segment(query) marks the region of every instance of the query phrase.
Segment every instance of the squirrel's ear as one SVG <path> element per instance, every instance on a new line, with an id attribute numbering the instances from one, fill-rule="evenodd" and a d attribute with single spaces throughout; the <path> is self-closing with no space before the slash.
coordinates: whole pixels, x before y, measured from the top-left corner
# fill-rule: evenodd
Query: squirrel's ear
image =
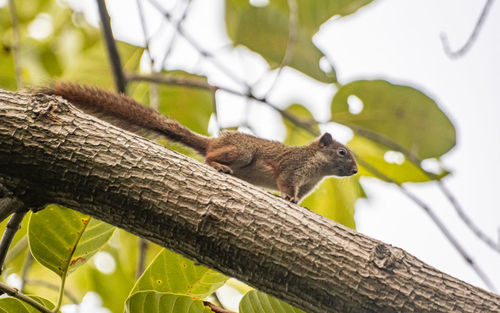
<path id="1" fill-rule="evenodd" d="M 325 147 L 331 145 L 334 141 L 330 133 L 324 133 L 319 139 L 319 146 L 321 147 Z"/>

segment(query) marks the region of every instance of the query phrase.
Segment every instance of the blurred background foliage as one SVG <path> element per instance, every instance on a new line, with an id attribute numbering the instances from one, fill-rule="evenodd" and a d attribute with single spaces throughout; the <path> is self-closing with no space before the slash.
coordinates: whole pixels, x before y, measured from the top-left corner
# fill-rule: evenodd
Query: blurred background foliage
<path id="1" fill-rule="evenodd" d="M 341 17 L 353 14 L 372 0 L 342 0 L 334 1 L 312 0 L 274 0 L 263 6 L 255 6 L 247 0 L 226 0 L 225 19 L 227 32 L 234 46 L 242 45 L 259 54 L 268 63 L 271 70 L 287 66 L 301 72 L 314 80 L 335 85 L 337 90 L 331 102 L 331 116 L 328 121 L 349 127 L 354 134 L 348 144 L 360 161 L 360 174 L 346 179 L 327 178 L 302 202 L 303 206 L 354 229 L 354 205 L 357 199 L 366 196 L 358 181 L 361 176 L 373 176 L 396 183 L 429 181 L 449 174 L 440 166 L 439 158 L 455 146 L 455 128 L 433 99 L 411 86 L 396 85 L 382 80 L 360 80 L 341 85 L 337 80 L 334 68 L 314 44 L 312 38 L 324 22 L 335 16 Z M 227 281 L 226 277 L 150 243 L 145 256 L 145 264 L 149 264 L 142 277 L 136 281 L 137 261 L 140 253 L 137 237 L 65 208 L 52 206 L 25 218 L 15 237 L 4 266 L 1 280 L 21 287 L 22 292 L 35 295 L 57 304 L 59 283 L 67 279 L 64 289 L 63 306 L 65 312 L 75 312 L 75 307 L 90 290 L 100 296 L 103 306 L 113 312 L 210 312 L 201 301 L 207 298 L 222 306 L 213 293 Z M 0 8 L 0 88 L 15 90 L 47 85 L 56 80 L 67 80 L 114 90 L 114 81 L 100 30 L 89 25 L 82 13 L 73 11 L 65 1 L 32 0 L 16 2 L 20 52 L 19 58 L 21 86 L 17 84 L 14 58 L 15 38 L 9 3 L 3 2 Z M 194 131 L 208 136 L 209 121 L 216 116 L 213 91 L 172 85 L 157 86 L 160 112 L 178 120 Z M 320 123 L 303 104 L 291 103 L 283 111 L 294 117 L 293 122 L 283 114 L 283 122 L 286 129 L 286 145 L 300 145 L 308 143 L 318 135 Z M 298 312 L 301 311 L 259 292 L 249 291 L 239 305 L 239 312 Z M 117 44 L 125 73 L 141 73 L 141 59 L 145 57 L 145 48 L 122 42 L 118 37 Z M 130 82 L 127 93 L 148 106 L 152 98 L 150 84 L 143 82 Z M 162 69 L 160 75 L 207 82 L 207 78 L 195 73 Z M 12 313 L 21 303 L 16 300 L 0 299 L 0 307 Z M 431 159 L 438 164 L 438 170 L 431 174 L 422 169 L 421 161 Z M 159 140 L 165 145 L 199 159 L 190 150 Z M 251 289 L 229 280 L 227 284 L 243 293 Z M 7 221 L 3 221 L 0 229 L 5 230 Z M 223 293 L 215 293 L 223 298 Z"/>

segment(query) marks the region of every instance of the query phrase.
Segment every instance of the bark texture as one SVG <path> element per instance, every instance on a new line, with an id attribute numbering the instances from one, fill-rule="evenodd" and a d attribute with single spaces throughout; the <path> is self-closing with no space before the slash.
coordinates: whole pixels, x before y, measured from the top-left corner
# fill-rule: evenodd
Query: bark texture
<path id="1" fill-rule="evenodd" d="M 212 168 L 85 114 L 58 98 L 41 95 L 31 95 L 0 91 L 0 182 L 28 206 L 37 208 L 49 203 L 57 203 L 90 215 L 145 238 L 243 281 L 309 312 L 499 312 L 500 297 L 458 280 L 435 269 L 402 250 L 355 232 L 299 206 L 288 203 L 269 193 L 233 177 L 215 172 Z"/>

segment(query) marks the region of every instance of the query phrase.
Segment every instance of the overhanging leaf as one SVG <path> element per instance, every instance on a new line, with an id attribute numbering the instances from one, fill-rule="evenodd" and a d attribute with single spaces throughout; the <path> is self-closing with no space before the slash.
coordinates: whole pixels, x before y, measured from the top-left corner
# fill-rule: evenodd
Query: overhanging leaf
<path id="1" fill-rule="evenodd" d="M 455 144 L 455 130 L 451 122 L 432 99 L 416 89 L 410 87 L 392 84 L 382 80 L 373 81 L 355 81 L 340 88 L 333 99 L 331 105 L 332 121 L 351 127 L 355 133 L 368 137 L 374 141 L 394 143 L 422 160 L 428 158 L 439 157 L 451 149 Z M 349 106 L 349 100 L 357 100 L 362 102 L 362 108 L 361 112 L 350 113 Z"/>
<path id="2" fill-rule="evenodd" d="M 253 7 L 248 0 L 227 0 L 226 5 L 226 24 L 229 35 L 235 45 L 245 45 L 250 49 L 262 55 L 273 68 L 281 64 L 286 51 L 289 34 L 289 12 L 287 0 L 274 0 L 264 7 Z M 314 0 L 297 0 L 298 22 L 296 26 L 297 39 L 293 53 L 293 57 L 289 65 L 311 77 L 323 82 L 336 82 L 335 74 L 328 75 L 319 68 L 319 61 L 323 54 L 312 44 L 312 37 L 319 29 L 320 25 L 335 15 L 343 16 L 353 13 L 361 7 L 371 2 L 373 0 L 350 0 L 336 1 Z"/>
<path id="3" fill-rule="evenodd" d="M 212 312 L 209 307 L 204 306 L 202 300 L 195 300 L 189 296 L 179 295 L 168 293 L 163 293 L 155 291 L 144 291 L 135 293 L 128 298 L 125 305 L 125 312 L 128 313 L 210 313 Z"/>
<path id="4" fill-rule="evenodd" d="M 28 228 L 28 235 L 30 250 L 36 260 L 43 265 L 61 277 L 64 277 L 89 260 L 110 238 L 115 228 L 110 225 L 94 219 L 75 211 L 55 205 L 50 205 L 42 210 L 31 215 Z"/>
<path id="5" fill-rule="evenodd" d="M 224 284 L 228 277 L 201 265 L 195 265 L 194 262 L 164 248 L 149 266 L 137 282 L 131 293 L 146 290 L 152 290 L 160 292 L 166 292 L 194 296 L 202 299 L 208 296 Z"/>
<path id="6" fill-rule="evenodd" d="M 241 301 L 239 305 L 239 313 L 301 313 L 305 313 L 305 312 L 293 306 L 275 298 L 257 290 L 253 290 L 245 294 Z"/>

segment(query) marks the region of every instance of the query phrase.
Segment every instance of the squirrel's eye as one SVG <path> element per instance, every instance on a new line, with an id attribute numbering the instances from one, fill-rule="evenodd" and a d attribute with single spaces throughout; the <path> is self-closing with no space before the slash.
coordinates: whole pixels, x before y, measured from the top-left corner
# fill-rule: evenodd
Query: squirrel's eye
<path id="1" fill-rule="evenodd" d="M 338 154 L 342 156 L 345 156 L 346 154 L 346 150 L 341 148 L 341 149 L 338 150 Z"/>

